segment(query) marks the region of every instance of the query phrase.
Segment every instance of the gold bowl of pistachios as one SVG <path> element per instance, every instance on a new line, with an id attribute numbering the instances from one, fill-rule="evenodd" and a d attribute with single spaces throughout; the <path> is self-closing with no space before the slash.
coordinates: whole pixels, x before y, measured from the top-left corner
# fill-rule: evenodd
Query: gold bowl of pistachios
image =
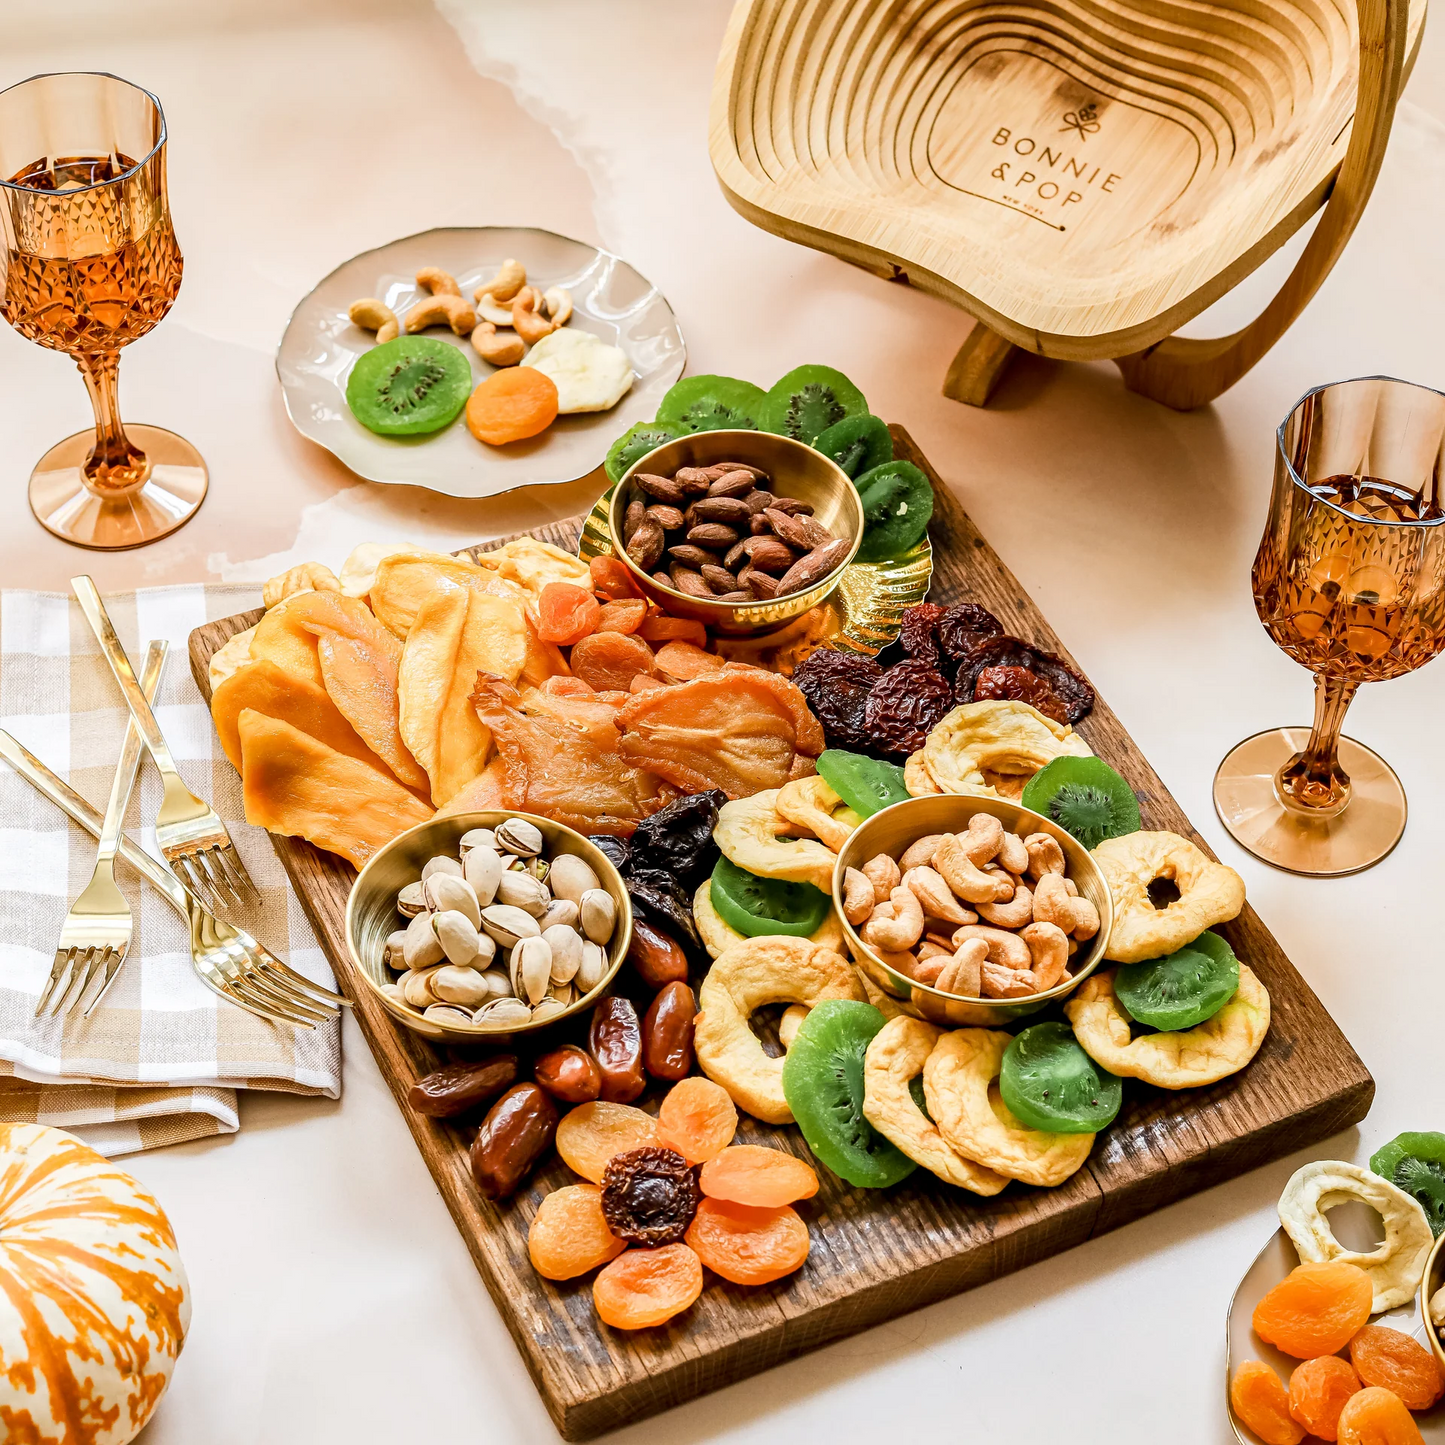
<path id="1" fill-rule="evenodd" d="M 591 1007 L 610 984 L 628 951 L 633 918 L 626 888 L 615 866 L 586 837 L 563 825 L 528 813 L 492 810 L 435 818 L 398 836 L 370 860 L 353 884 L 345 913 L 349 954 L 373 993 L 393 1017 L 435 1042 L 476 1043 L 543 1029 Z"/>

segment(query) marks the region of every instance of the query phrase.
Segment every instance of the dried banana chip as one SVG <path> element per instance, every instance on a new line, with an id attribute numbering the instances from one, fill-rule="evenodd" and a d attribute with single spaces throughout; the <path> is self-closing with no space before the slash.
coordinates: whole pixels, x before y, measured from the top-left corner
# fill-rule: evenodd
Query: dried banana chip
<path id="1" fill-rule="evenodd" d="M 928 733 L 921 759 L 939 792 L 1017 798 L 1025 782 L 1054 758 L 1066 755 L 1091 756 L 1091 750 L 1074 730 L 1045 716 L 1032 706 L 1015 700 L 973 702 L 954 708 Z"/>

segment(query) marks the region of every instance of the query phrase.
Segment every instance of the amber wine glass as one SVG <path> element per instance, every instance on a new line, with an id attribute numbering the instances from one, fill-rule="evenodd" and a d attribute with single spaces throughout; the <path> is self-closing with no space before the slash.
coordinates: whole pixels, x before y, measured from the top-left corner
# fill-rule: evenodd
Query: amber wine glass
<path id="1" fill-rule="evenodd" d="M 207 491 L 207 468 L 197 449 L 172 432 L 151 426 L 123 427 L 116 398 L 119 349 L 149 332 L 169 310 L 181 285 L 182 261 L 169 214 L 165 167 L 166 127 L 160 103 L 147 91 L 106 73 L 63 73 L 36 76 L 0 92 L 0 312 L 22 336 L 75 358 L 92 401 L 96 426 L 54 445 L 35 466 L 29 484 L 29 504 L 40 523 L 63 540 L 98 550 L 140 546 L 171 533 L 195 513 Z"/>
<path id="2" fill-rule="evenodd" d="M 1225 757 L 1216 774 L 1213 797 L 1222 822 L 1239 843 L 1262 860 L 1293 873 L 1333 877 L 1371 867 L 1391 851 L 1403 833 L 1407 815 L 1405 792 L 1395 772 L 1373 750 L 1340 734 L 1346 711 L 1360 683 L 1395 678 L 1424 665 L 1445 647 L 1445 521 L 1440 489 L 1445 456 L 1445 394 L 1390 378 L 1370 377 L 1320 387 L 1303 396 L 1278 430 L 1274 481 L 1267 524 L 1252 570 L 1254 597 L 1260 620 L 1277 646 L 1316 675 L 1313 728 L 1274 728 L 1244 740 Z"/>

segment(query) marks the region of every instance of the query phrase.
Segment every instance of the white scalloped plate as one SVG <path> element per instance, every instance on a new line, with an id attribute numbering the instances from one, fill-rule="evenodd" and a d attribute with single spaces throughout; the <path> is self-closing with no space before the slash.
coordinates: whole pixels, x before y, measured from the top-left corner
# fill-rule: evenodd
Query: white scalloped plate
<path id="1" fill-rule="evenodd" d="M 651 421 L 663 395 L 682 372 L 687 357 L 682 336 L 668 301 L 624 260 L 583 243 L 532 227 L 435 228 L 353 257 L 324 278 L 295 308 L 277 352 L 276 367 L 289 417 L 303 435 L 327 449 L 359 476 L 378 482 L 414 485 L 461 498 L 489 498 L 524 486 L 570 482 L 586 475 L 602 463 L 612 441 L 638 421 Z M 473 439 L 460 417 L 442 432 L 415 438 L 389 438 L 372 433 L 355 420 L 345 402 L 345 383 L 354 362 L 375 343 L 373 336 L 350 323 L 347 310 L 355 299 L 374 295 L 401 315 L 423 294 L 413 278 L 421 266 L 439 266 L 454 275 L 466 297 L 509 256 L 526 265 L 530 284 L 566 287 L 573 295 L 574 315 L 568 325 L 597 334 L 626 351 L 637 378 L 628 394 L 610 411 L 562 417 L 540 437 L 498 449 Z M 424 334 L 456 345 L 469 359 L 475 384 L 495 370 L 478 357 L 467 340 L 438 327 Z"/>

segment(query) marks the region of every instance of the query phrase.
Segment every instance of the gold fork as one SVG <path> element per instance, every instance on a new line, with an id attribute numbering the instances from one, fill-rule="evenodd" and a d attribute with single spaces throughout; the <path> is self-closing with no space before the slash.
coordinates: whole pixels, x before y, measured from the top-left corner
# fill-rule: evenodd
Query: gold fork
<path id="1" fill-rule="evenodd" d="M 141 758 L 141 741 L 134 729 L 129 726 L 116 768 L 103 821 L 93 875 L 64 918 L 50 975 L 33 1013 L 38 1018 L 50 1003 L 50 1014 L 64 1016 L 79 1007 L 97 974 L 101 977 L 101 987 L 81 1016 L 88 1018 L 108 990 L 128 954 L 132 936 L 132 915 L 126 900 L 114 881 L 114 860 Z M 167 653 L 167 642 L 153 640 L 147 649 L 141 687 L 154 696 Z"/>
<path id="2" fill-rule="evenodd" d="M 242 902 L 243 890 L 255 897 L 257 892 L 218 813 L 186 787 L 92 580 L 87 576 L 71 578 L 71 587 L 113 673 L 124 694 L 131 716 L 163 779 L 164 792 L 155 827 L 156 840 L 166 861 L 193 893 L 201 893 L 213 907 L 223 910 Z"/>

